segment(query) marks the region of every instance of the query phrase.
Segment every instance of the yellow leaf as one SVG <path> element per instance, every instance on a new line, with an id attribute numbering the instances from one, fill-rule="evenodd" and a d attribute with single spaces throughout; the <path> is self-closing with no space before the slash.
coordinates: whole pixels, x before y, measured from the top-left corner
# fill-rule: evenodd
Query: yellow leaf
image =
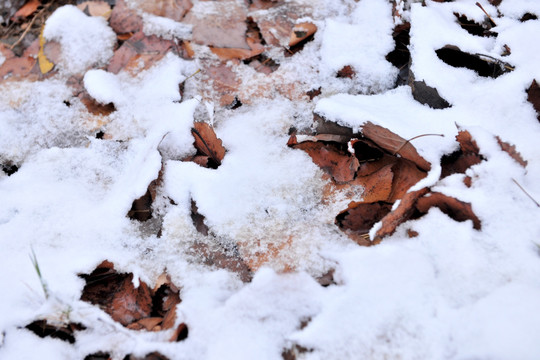
<path id="1" fill-rule="evenodd" d="M 43 36 L 43 31 L 44 27 L 42 27 L 39 38 L 39 42 L 38 61 L 40 70 L 42 74 L 45 74 L 52 70 L 54 66 L 54 65 L 55 64 L 48 60 L 44 53 L 44 48 L 45 40 Z"/>

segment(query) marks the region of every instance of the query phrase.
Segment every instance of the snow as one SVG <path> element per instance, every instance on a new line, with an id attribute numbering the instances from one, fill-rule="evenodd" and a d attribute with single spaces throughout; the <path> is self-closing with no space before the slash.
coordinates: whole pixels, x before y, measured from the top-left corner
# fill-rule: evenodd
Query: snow
<path id="1" fill-rule="evenodd" d="M 91 17 L 87 16 L 75 6 L 69 5 L 60 8 L 48 18 L 42 35 L 48 40 L 54 40 L 60 43 L 62 49 L 64 61 L 59 64 L 64 72 L 79 73 L 84 71 L 94 64 L 104 64 L 113 56 L 113 48 L 116 41 L 116 36 L 103 17 Z"/>
<path id="2" fill-rule="evenodd" d="M 308 349 L 298 359 L 540 359 L 540 296 L 539 209 L 515 183 L 519 183 L 533 197 L 540 200 L 540 126 L 525 92 L 533 79 L 540 79 L 540 45 L 535 38 L 540 31 L 540 20 L 518 21 L 525 12 L 540 13 L 536 0 L 504 0 L 499 7 L 495 38 L 474 37 L 458 26 L 454 12 L 479 21 L 484 17 L 474 1 L 406 3 L 404 18 L 411 18 L 411 64 L 416 79 L 436 88 L 452 107 L 438 111 L 415 101 L 408 86 L 393 87 L 397 71 L 384 58 L 393 49 L 391 4 L 384 0 L 341 1 L 314 4 L 313 22 L 319 27 L 314 40 L 293 57 L 284 58 L 272 79 L 285 79 L 309 90 L 321 86 L 323 92 L 312 103 L 303 98 L 292 101 L 277 95 L 247 103 L 235 110 L 220 110 L 202 95 L 202 84 L 192 76 L 199 64 L 168 54 L 148 69 L 112 74 L 100 68 L 112 57 L 116 37 L 104 19 L 88 17 L 71 5 L 61 7 L 46 22 L 44 37 L 62 44 L 61 72 L 43 81 L 0 82 L 0 165 L 17 165 L 20 170 L 9 176 L 0 170 L 0 289 L 0 359 L 76 359 L 103 350 L 116 359 L 157 351 L 172 359 L 282 359 L 282 352 L 297 345 Z M 324 202 L 322 172 L 304 152 L 286 147 L 290 126 L 306 127 L 313 111 L 336 123 L 358 129 L 369 120 L 407 139 L 423 134 L 442 134 L 418 138 L 411 142 L 432 167 L 430 174 L 412 189 L 426 187 L 471 204 L 483 227 L 476 231 L 471 221 L 456 222 L 435 207 L 422 217 L 400 225 L 395 234 L 373 247 L 359 247 L 338 230 L 333 221 L 345 204 Z M 184 341 L 169 343 L 170 332 L 129 331 L 97 307 L 79 300 L 85 282 L 77 274 L 88 273 L 107 258 L 118 271 L 134 273 L 134 282 L 146 281 L 151 287 L 165 270 L 182 290 L 176 323 L 186 322 L 190 333 Z M 198 263 L 188 251 L 194 243 L 234 245 L 239 254 L 254 263 L 261 252 L 269 257 L 247 284 L 233 272 Z M 439 59 L 434 51 L 450 43 L 469 53 L 482 53 L 510 63 L 516 69 L 495 79 L 480 77 L 469 69 L 451 67 Z M 191 129 L 196 116 L 209 118 L 228 152 L 217 170 L 181 160 L 194 153 Z M 462 173 L 440 179 L 440 157 L 457 149 L 457 128 L 471 132 L 485 160 Z M 153 209 L 163 218 L 161 237 L 126 216 L 134 200 L 144 194 L 162 168 L 163 177 Z M 74 345 L 50 337 L 40 338 L 23 328 L 39 318 L 58 323 L 69 321 L 85 324 Z M 90 115 L 65 81 L 78 72 L 85 90 L 101 104 L 114 104 L 115 111 L 106 116 Z M 172 39 L 188 28 L 183 23 L 144 14 L 145 32 Z M 198 234 L 190 216 L 193 199 L 212 235 Z M 514 145 L 528 165 L 525 169 L 499 147 L 497 138 Z M 40 281 L 29 258 L 34 250 L 50 295 L 45 299 Z M 315 278 L 334 267 L 335 285 L 321 287 Z M 356 70 L 355 79 L 336 79 L 334 74 L 347 64 Z M 492 16 L 498 10 L 485 1 L 481 4 Z M 254 70 L 237 66 L 247 79 Z M 511 47 L 511 55 L 502 57 L 503 44 Z M 107 133 L 108 139 L 94 138 L 99 129 Z M 177 85 L 184 82 L 186 91 L 180 96 Z M 473 179 L 469 188 L 462 181 L 466 175 Z M 193 1 L 196 8 L 205 9 L 204 2 Z M 409 239 L 406 231 L 413 230 L 419 235 Z"/>

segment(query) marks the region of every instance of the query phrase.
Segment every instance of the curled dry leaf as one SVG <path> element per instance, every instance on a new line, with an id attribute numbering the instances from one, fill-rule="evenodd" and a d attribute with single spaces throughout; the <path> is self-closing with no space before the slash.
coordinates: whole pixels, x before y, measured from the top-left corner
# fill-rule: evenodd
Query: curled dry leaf
<path id="1" fill-rule="evenodd" d="M 370 122 L 366 122 L 362 127 L 362 132 L 365 137 L 371 140 L 379 146 L 392 154 L 398 154 L 404 158 L 409 160 L 416 164 L 419 168 L 425 171 L 429 171 L 431 168 L 431 164 L 421 157 L 413 145 L 405 139 L 394 133 L 388 129 Z"/>
<path id="2" fill-rule="evenodd" d="M 222 141 L 218 138 L 213 129 L 209 124 L 201 122 L 195 122 L 192 130 L 192 134 L 195 140 L 194 145 L 197 150 L 201 153 L 209 157 L 219 166 L 225 155 L 226 151 L 222 144 Z"/>
<path id="3" fill-rule="evenodd" d="M 377 231 L 373 240 L 373 244 L 380 243 L 383 238 L 394 233 L 397 227 L 404 222 L 410 219 L 415 210 L 415 204 L 418 199 L 430 191 L 426 188 L 423 189 L 406 193 L 401 200 L 397 208 L 381 219 L 381 226 L 378 231 Z"/>
<path id="4" fill-rule="evenodd" d="M 480 221 L 473 211 L 470 203 L 466 203 L 449 196 L 439 193 L 434 192 L 426 196 L 419 198 L 416 204 L 417 210 L 421 213 L 426 213 L 432 207 L 436 206 L 443 212 L 453 219 L 460 222 L 468 220 L 472 220 L 474 229 L 479 230 L 481 229 L 481 223 Z"/>

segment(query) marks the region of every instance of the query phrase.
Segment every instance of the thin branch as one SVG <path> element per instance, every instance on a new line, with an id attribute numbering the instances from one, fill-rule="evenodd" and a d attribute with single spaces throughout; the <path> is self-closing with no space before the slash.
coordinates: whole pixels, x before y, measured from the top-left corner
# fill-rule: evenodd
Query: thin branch
<path id="1" fill-rule="evenodd" d="M 46 5 L 37 13 L 34 16 L 23 33 L 15 43 L 10 46 L 10 50 L 14 50 L 12 49 L 17 46 L 25 37 L 31 28 L 33 24 L 39 15 L 45 10 L 53 3 L 51 2 Z"/>
<path id="2" fill-rule="evenodd" d="M 512 179 L 513 181 L 526 195 L 535 203 L 537 207 L 540 207 L 540 203 L 533 198 L 513 177 Z"/>
<path id="3" fill-rule="evenodd" d="M 444 137 L 444 135 L 442 134 L 422 134 L 411 138 L 407 140 L 395 151 L 393 155 L 395 155 L 399 153 L 403 148 L 405 146 L 411 141 L 421 137 L 428 136 L 439 136 Z"/>
<path id="4" fill-rule="evenodd" d="M 497 25 L 490 15 L 487 12 L 482 6 L 479 2 L 476 2 L 476 5 L 484 12 L 491 22 L 492 22 L 493 26 L 497 26 Z"/>

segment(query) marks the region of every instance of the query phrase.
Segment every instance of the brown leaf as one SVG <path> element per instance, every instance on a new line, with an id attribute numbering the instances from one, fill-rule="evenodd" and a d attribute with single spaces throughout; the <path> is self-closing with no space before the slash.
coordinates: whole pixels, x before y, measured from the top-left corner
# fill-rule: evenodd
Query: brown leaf
<path id="1" fill-rule="evenodd" d="M 133 274 L 117 273 L 110 262 L 104 262 L 99 266 L 89 275 L 80 275 L 87 281 L 81 296 L 81 300 L 86 301 L 99 306 L 115 320 L 126 326 L 133 322 L 149 316 L 152 310 L 152 299 L 150 291 L 148 287 L 144 282 L 140 282 L 139 288 L 135 288 L 133 284 Z"/>
<path id="2" fill-rule="evenodd" d="M 0 79 L 4 79 L 8 75 L 14 78 L 26 78 L 27 76 L 32 74 L 32 71 L 37 62 L 36 58 L 28 56 L 21 57 L 13 57 L 6 60 L 4 62 L 0 67 Z"/>
<path id="3" fill-rule="evenodd" d="M 301 23 L 295 24 L 291 32 L 289 43 L 290 48 L 291 47 L 303 41 L 313 34 L 317 31 L 317 27 L 315 24 L 307 22 L 303 22 Z"/>
<path id="4" fill-rule="evenodd" d="M 420 156 L 412 144 L 398 135 L 388 129 L 370 122 L 366 122 L 362 127 L 362 132 L 364 136 L 371 140 L 379 146 L 392 154 L 398 154 L 402 157 L 411 161 L 416 164 L 419 168 L 425 171 L 429 171 L 431 167 L 430 163 Z"/>
<path id="5" fill-rule="evenodd" d="M 157 16 L 166 17 L 176 21 L 181 21 L 189 10 L 194 6 L 190 0 L 155 0 L 151 1 L 143 0 L 132 0 L 132 7 Z"/>
<path id="6" fill-rule="evenodd" d="M 192 36 L 192 41 L 195 43 L 222 48 L 241 48 L 251 50 L 246 41 L 247 20 L 247 9 L 243 2 L 239 2 L 234 0 L 223 0 L 221 1 L 211 1 L 198 3 L 186 16 L 184 20 L 185 23 L 193 25 Z"/>
<path id="7" fill-rule="evenodd" d="M 474 165 L 478 164 L 483 160 L 482 156 L 472 153 L 464 153 L 460 150 L 452 154 L 443 156 L 441 160 L 441 165 L 442 169 L 441 174 L 441 179 L 445 177 L 453 174 L 458 173 L 464 174 L 467 169 Z"/>
<path id="8" fill-rule="evenodd" d="M 364 203 L 356 204 L 356 206 L 341 213 L 336 217 L 336 223 L 344 232 L 350 236 L 353 235 L 353 240 L 361 240 L 358 236 L 369 232 L 373 225 L 385 217 L 390 212 L 392 205 L 385 202 L 375 202 L 373 203 Z M 365 240 L 359 245 L 369 245 L 371 244 L 368 239 L 361 237 Z"/>
<path id="9" fill-rule="evenodd" d="M 530 86 L 527 91 L 527 96 L 528 94 L 527 100 L 531 103 L 537 114 L 537 118 L 539 122 L 540 120 L 540 88 L 536 80 L 533 80 Z"/>
<path id="10" fill-rule="evenodd" d="M 42 338 L 49 337 L 58 339 L 69 342 L 71 344 L 75 343 L 74 331 L 86 330 L 85 326 L 79 323 L 58 324 L 57 321 L 50 323 L 46 320 L 37 320 L 25 326 L 25 328 L 31 331 L 38 336 Z"/>
<path id="11" fill-rule="evenodd" d="M 371 203 L 381 201 L 387 202 L 390 198 L 394 176 L 392 169 L 392 165 L 386 165 L 377 171 L 367 176 L 358 177 L 352 181 L 344 185 L 341 185 L 344 189 L 348 189 L 348 192 L 345 192 L 346 195 L 355 193 L 354 188 L 358 187 L 363 189 L 360 201 L 354 203 L 349 205 L 349 208 L 353 208 L 360 203 Z M 335 185 L 339 187 L 340 185 Z"/>
<path id="12" fill-rule="evenodd" d="M 522 157 L 520 153 L 516 151 L 516 149 L 515 145 L 511 145 L 508 143 L 501 140 L 499 136 L 496 136 L 499 145 L 503 151 L 504 151 L 517 162 L 523 167 L 526 167 L 528 163 Z"/>
<path id="13" fill-rule="evenodd" d="M 470 203 L 466 203 L 449 196 L 439 193 L 434 192 L 426 196 L 419 198 L 416 204 L 416 208 L 422 213 L 427 213 L 430 208 L 434 206 L 438 207 L 443 212 L 453 219 L 460 222 L 468 220 L 472 220 L 474 229 L 479 230 L 481 229 L 481 223 L 473 211 Z"/>
<path id="14" fill-rule="evenodd" d="M 38 8 L 41 4 L 41 1 L 37 0 L 29 0 L 12 16 L 15 18 L 24 18 L 29 16 L 33 14 Z"/>
<path id="15" fill-rule="evenodd" d="M 141 17 L 137 15 L 135 11 L 128 8 L 125 2 L 127 0 L 117 0 L 115 5 L 112 11 L 111 16 L 109 23 L 111 27 L 117 34 L 121 34 L 136 33 L 142 30 L 143 23 Z"/>
<path id="16" fill-rule="evenodd" d="M 159 317 L 148 317 L 139 320 L 128 325 L 127 328 L 134 330 L 143 330 L 152 331 L 157 325 L 161 324 L 163 318 Z"/>
<path id="17" fill-rule="evenodd" d="M 111 16 L 111 6 L 105 1 L 92 0 L 90 1 L 85 1 L 77 5 L 77 9 L 78 8 L 86 14 L 90 16 L 99 16 L 103 17 L 108 21 Z"/>
<path id="18" fill-rule="evenodd" d="M 346 65 L 337 72 L 336 77 L 339 78 L 347 78 L 352 79 L 355 77 L 356 73 L 353 68 L 349 65 Z"/>
<path id="19" fill-rule="evenodd" d="M 358 178 L 359 177 L 365 177 L 374 173 L 378 171 L 382 168 L 388 165 L 392 165 L 398 162 L 397 157 L 386 154 L 383 155 L 379 160 L 375 161 L 366 161 L 360 162 L 360 164 L 356 174 Z"/>
<path id="20" fill-rule="evenodd" d="M 264 46 L 258 42 L 255 42 L 252 38 L 247 38 L 247 42 L 250 49 L 238 48 L 222 48 L 210 47 L 210 50 L 220 58 L 220 60 L 225 61 L 233 59 L 245 60 L 251 58 L 260 54 L 264 52 L 265 50 Z"/>
<path id="21" fill-rule="evenodd" d="M 148 37 L 142 31 L 135 34 L 122 44 L 122 46 L 116 50 L 106 70 L 115 74 L 125 68 L 134 75 L 143 70 L 148 68 L 163 57 L 169 50 L 177 50 L 177 45 L 174 41 L 163 39 L 153 35 Z"/>
<path id="22" fill-rule="evenodd" d="M 83 91 L 78 96 L 80 100 L 91 114 L 98 115 L 106 116 L 110 114 L 115 111 L 117 111 L 113 103 L 111 103 L 104 105 L 98 102 L 94 99 L 85 91 Z"/>
<path id="23" fill-rule="evenodd" d="M 177 328 L 169 340 L 169 341 L 174 342 L 178 342 L 183 340 L 187 338 L 188 336 L 188 328 L 186 324 L 185 323 L 181 323 Z"/>
<path id="24" fill-rule="evenodd" d="M 343 183 L 348 182 L 354 179 L 356 171 L 359 166 L 358 160 L 334 145 L 320 142 L 310 142 L 309 141 L 293 145 L 293 148 L 306 151 L 314 163 L 318 165 L 321 169 L 330 174 L 337 183 Z"/>
<path id="25" fill-rule="evenodd" d="M 238 254 L 229 252 L 220 247 L 210 247 L 209 245 L 202 243 L 194 243 L 189 251 L 190 254 L 195 256 L 206 265 L 228 270 L 237 274 L 242 281 L 247 282 L 251 281 L 252 273 L 250 268 Z"/>
<path id="26" fill-rule="evenodd" d="M 233 103 L 236 97 L 235 94 L 238 94 L 241 83 L 233 69 L 225 64 L 220 64 L 218 65 L 208 65 L 204 67 L 203 72 L 206 76 L 202 80 L 211 87 L 213 91 L 216 91 L 220 106 L 227 106 Z M 206 97 L 212 97 L 209 93 Z"/>
<path id="27" fill-rule="evenodd" d="M 470 153 L 479 155 L 480 151 L 478 146 L 476 142 L 472 137 L 470 133 L 466 130 L 460 130 L 456 136 L 456 140 L 457 140 L 463 153 Z"/>
<path id="28" fill-rule="evenodd" d="M 209 230 L 208 226 L 204 223 L 205 217 L 198 212 L 198 209 L 195 201 L 192 198 L 191 203 L 191 217 L 194 225 L 198 232 L 207 237 Z"/>
<path id="29" fill-rule="evenodd" d="M 392 171 L 394 174 L 391 197 L 390 195 L 389 202 L 394 202 L 397 200 L 402 198 L 412 186 L 422 179 L 427 176 L 427 173 L 418 169 L 414 163 L 403 158 L 398 158 L 396 163 L 392 167 Z"/>
<path id="30" fill-rule="evenodd" d="M 197 150 L 201 153 L 205 155 L 210 157 L 216 164 L 216 166 L 219 166 L 225 155 L 226 151 L 222 144 L 222 141 L 218 138 L 213 129 L 209 124 L 201 122 L 195 122 L 192 130 L 192 134 L 195 140 L 194 145 Z"/>
<path id="31" fill-rule="evenodd" d="M 381 228 L 376 233 L 373 243 L 375 244 L 379 243 L 385 237 L 393 234 L 398 226 L 402 223 L 410 219 L 415 210 L 415 204 L 418 198 L 424 195 L 429 191 L 427 188 L 423 188 L 423 189 L 407 193 L 402 198 L 397 208 L 383 218 Z"/>

